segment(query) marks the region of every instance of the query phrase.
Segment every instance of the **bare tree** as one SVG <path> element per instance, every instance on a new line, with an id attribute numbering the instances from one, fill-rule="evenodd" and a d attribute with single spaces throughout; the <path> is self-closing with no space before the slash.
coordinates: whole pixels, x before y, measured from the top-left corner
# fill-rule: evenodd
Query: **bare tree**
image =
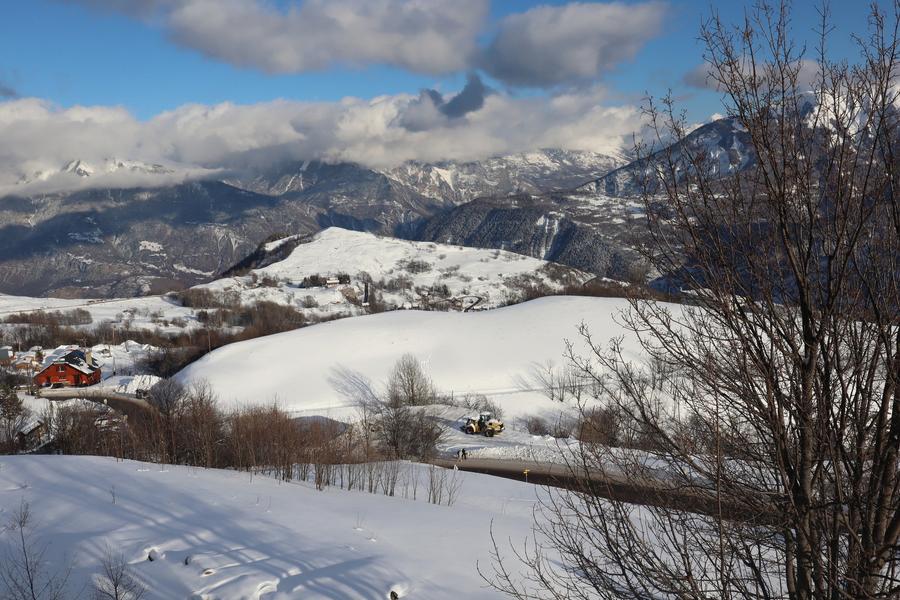
<path id="1" fill-rule="evenodd" d="M 4 559 L 0 563 L 0 582 L 4 587 L 2 598 L 12 600 L 59 600 L 66 597 L 68 579 L 70 571 L 69 567 L 55 567 L 47 557 L 47 544 L 38 544 L 33 538 L 33 519 L 29 505 L 23 501 L 6 526 L 6 533 L 11 538 L 7 543 Z"/>
<path id="2" fill-rule="evenodd" d="M 385 457 L 394 460 L 410 459 L 427 460 L 435 455 L 437 446 L 443 434 L 441 428 L 428 414 L 422 405 L 433 403 L 437 393 L 419 361 L 411 355 L 404 355 L 396 364 L 389 377 L 385 394 L 379 394 L 365 376 L 349 369 L 341 368 L 334 370 L 330 378 L 331 385 L 336 391 L 358 405 L 367 447 L 370 439 Z M 371 456 L 367 453 L 367 462 Z"/>
<path id="3" fill-rule="evenodd" d="M 177 438 L 178 432 L 177 424 L 184 409 L 187 396 L 187 391 L 182 384 L 173 379 L 163 379 L 154 385 L 151 389 L 147 399 L 149 404 L 156 409 L 155 418 L 156 431 L 155 436 L 159 442 L 159 448 L 163 451 L 157 459 L 161 462 L 178 462 Z"/>
<path id="4" fill-rule="evenodd" d="M 29 416 L 29 412 L 12 387 L 0 385 L 0 453 L 11 452 L 17 450 L 17 434 L 27 421 Z"/>
<path id="5" fill-rule="evenodd" d="M 93 596 L 95 600 L 139 600 L 146 594 L 146 587 L 132 575 L 122 554 L 107 547 L 102 562 L 102 573 L 96 580 L 94 584 L 94 592 Z"/>
<path id="6" fill-rule="evenodd" d="M 387 385 L 387 401 L 394 406 L 413 406 L 430 404 L 434 403 L 436 395 L 434 387 L 421 362 L 414 356 L 410 354 L 404 354 L 396 363 L 389 377 Z"/>
<path id="7" fill-rule="evenodd" d="M 649 235 L 647 257 L 657 271 L 693 294 L 695 307 L 634 300 L 624 319 L 651 360 L 640 365 L 629 361 L 620 341 L 603 345 L 583 331 L 591 353 L 569 358 L 602 388 L 601 401 L 614 410 L 620 426 L 654 442 L 642 451 L 625 451 L 587 442 L 571 468 L 574 490 L 549 494 L 539 514 L 534 542 L 516 551 L 528 568 L 524 580 L 513 576 L 498 544 L 491 583 L 516 598 L 788 598 L 792 599 L 895 598 L 900 594 L 900 463 L 900 203 L 894 194 L 898 187 L 898 38 L 900 7 L 895 1 L 889 14 L 872 7 L 868 34 L 858 37 L 859 60 L 851 65 L 829 59 L 829 12 L 823 8 L 818 50 L 812 62 L 794 42 L 788 3 L 759 5 L 734 29 L 713 16 L 702 31 L 710 77 L 722 93 L 733 128 L 733 147 L 750 151 L 746 163 L 725 165 L 688 128 L 669 100 L 649 107 L 649 122 L 658 142 L 676 142 L 660 152 L 639 148 Z M 643 489 L 641 509 L 613 493 L 613 483 Z M 811 82 L 806 77 L 811 63 L 816 73 Z"/>

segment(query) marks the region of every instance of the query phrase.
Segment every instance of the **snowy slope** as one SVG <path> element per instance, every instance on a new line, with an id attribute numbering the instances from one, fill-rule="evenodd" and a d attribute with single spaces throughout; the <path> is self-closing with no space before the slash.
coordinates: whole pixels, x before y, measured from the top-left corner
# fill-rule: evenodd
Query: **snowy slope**
<path id="1" fill-rule="evenodd" d="M 426 302 L 423 295 L 433 294 L 432 288 L 446 286 L 452 303 L 464 307 L 476 304 L 478 309 L 497 306 L 516 296 L 518 284 L 525 278 L 558 290 L 564 285 L 581 283 L 593 277 L 578 270 L 510 252 L 424 242 L 415 242 L 333 227 L 316 234 L 310 241 L 298 245 L 285 259 L 255 271 L 246 276 L 221 279 L 201 287 L 239 293 L 242 303 L 249 304 L 261 300 L 269 300 L 302 308 L 303 300 L 311 295 L 318 305 L 331 312 L 341 311 L 350 314 L 357 312 L 339 290 L 322 288 L 299 288 L 298 284 L 309 275 L 327 276 L 342 273 L 350 275 L 353 292 L 360 299 L 363 294 L 363 273 L 374 281 L 373 289 L 382 295 L 388 307 L 417 307 Z M 392 289 L 391 283 L 408 278 L 409 289 Z M 271 288 L 259 282 L 264 277 L 277 279 L 278 285 Z"/>
<path id="2" fill-rule="evenodd" d="M 565 339 L 578 341 L 577 326 L 584 321 L 599 343 L 627 333 L 616 321 L 617 314 L 628 305 L 625 300 L 578 297 L 551 297 L 490 311 L 467 313 L 398 311 L 337 321 L 222 347 L 183 370 L 178 377 L 187 383 L 207 379 L 225 406 L 278 403 L 287 410 L 346 418 L 353 408 L 335 392 L 330 380 L 340 366 L 361 372 L 375 382 L 383 382 L 397 359 L 406 352 L 419 357 L 441 391 L 457 394 L 484 393 L 501 403 L 508 418 L 558 409 L 558 404 L 545 399 L 538 391 L 521 393 L 520 378 L 528 378 L 535 365 L 551 361 L 558 365 L 564 364 Z M 636 359 L 637 344 L 633 337 L 624 341 Z"/>
<path id="3" fill-rule="evenodd" d="M 38 311 L 59 311 L 64 312 L 79 308 L 90 312 L 93 321 L 90 328 L 105 321 L 137 328 L 156 329 L 173 332 L 181 329 L 199 326 L 193 310 L 180 306 L 163 296 L 153 296 L 113 299 L 69 299 L 15 296 L 0 294 L 0 321 L 14 313 Z M 184 319 L 183 327 L 171 325 L 173 319 Z M 170 325 L 165 325 L 162 321 L 167 321 Z"/>
<path id="4" fill-rule="evenodd" d="M 490 526 L 500 539 L 522 540 L 528 535 L 537 487 L 482 475 L 457 473 L 462 482 L 459 499 L 452 507 L 427 504 L 420 486 L 417 500 L 330 489 L 320 492 L 307 484 L 280 484 L 272 479 L 233 472 L 156 465 L 96 457 L 44 456 L 0 456 L 0 522 L 6 523 L 23 501 L 28 503 L 34 518 L 36 542 L 49 544 L 47 557 L 55 566 L 71 561 L 70 591 L 89 588 L 107 547 L 121 551 L 132 573 L 150 589 L 145 599 L 366 599 L 387 598 L 392 589 L 403 598 L 435 600 L 488 599 L 503 597 L 485 588 L 475 564 L 489 565 Z M 426 467 L 408 466 L 424 478 Z M 153 551 L 157 560 L 146 560 Z"/>
<path id="5" fill-rule="evenodd" d="M 368 274 L 388 308 L 432 306 L 442 309 L 491 308 L 516 298 L 521 282 L 541 284 L 553 289 L 589 280 L 591 276 L 572 268 L 509 252 L 423 242 L 414 242 L 337 228 L 330 228 L 313 236 L 309 242 L 298 245 L 285 259 L 244 276 L 223 278 L 196 287 L 235 294 L 241 304 L 251 305 L 263 300 L 291 306 L 311 317 L 349 316 L 368 312 L 348 299 L 348 295 L 361 301 L 364 294 L 363 272 Z M 151 296 L 115 299 L 67 299 L 0 295 L 0 321 L 13 313 L 35 311 L 67 311 L 77 308 L 88 310 L 94 322 L 89 327 L 108 321 L 119 325 L 172 332 L 199 327 L 195 310 L 183 307 L 165 296 Z M 308 275 L 335 275 L 339 273 L 350 274 L 351 284 L 335 288 L 300 288 L 299 283 Z M 434 287 L 445 288 L 450 296 L 438 299 L 432 295 Z M 386 289 L 389 284 L 407 278 L 406 288 Z M 407 268 L 412 261 L 420 270 Z M 273 248 L 283 241 L 270 244 Z"/>

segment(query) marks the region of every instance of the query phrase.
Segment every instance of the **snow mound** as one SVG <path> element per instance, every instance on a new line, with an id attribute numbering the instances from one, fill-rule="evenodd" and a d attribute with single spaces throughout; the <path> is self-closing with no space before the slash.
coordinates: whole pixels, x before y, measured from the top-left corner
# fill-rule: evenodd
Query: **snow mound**
<path id="1" fill-rule="evenodd" d="M 617 315 L 628 306 L 626 300 L 582 297 L 550 297 L 495 310 L 472 313 L 400 311 L 350 318 L 229 345 L 215 351 L 183 370 L 177 377 L 185 384 L 206 380 L 226 407 L 279 403 L 282 408 L 299 413 L 345 418 L 355 412 L 351 404 L 335 392 L 334 379 L 347 369 L 360 372 L 376 383 L 384 381 L 397 360 L 407 352 L 419 358 L 441 392 L 459 394 L 478 393 L 490 396 L 502 405 L 507 419 L 557 408 L 559 404 L 546 399 L 538 389 L 523 389 L 522 382 L 531 380 L 536 367 L 552 363 L 560 367 L 565 363 L 566 339 L 579 342 L 578 326 L 585 322 L 597 342 L 605 342 L 614 337 L 626 336 L 625 347 L 633 358 L 639 357 L 637 340 L 617 322 Z"/>

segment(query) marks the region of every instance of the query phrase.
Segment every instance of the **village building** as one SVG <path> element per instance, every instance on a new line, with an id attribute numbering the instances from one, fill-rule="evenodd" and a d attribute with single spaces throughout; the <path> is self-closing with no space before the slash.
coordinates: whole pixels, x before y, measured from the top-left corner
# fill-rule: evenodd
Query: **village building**
<path id="1" fill-rule="evenodd" d="M 43 443 L 47 436 L 47 429 L 46 425 L 41 419 L 33 418 L 20 427 L 16 434 L 16 439 L 19 450 L 31 450 L 38 447 Z"/>
<path id="2" fill-rule="evenodd" d="M 77 347 L 69 346 L 64 346 L 57 349 L 46 357 L 41 369 L 34 378 L 34 384 L 40 387 L 57 386 L 67 386 L 78 387 L 96 384 L 101 381 L 101 370 L 99 364 L 92 357 L 90 351 L 86 352 Z"/>
<path id="3" fill-rule="evenodd" d="M 16 371 L 27 373 L 33 373 L 41 370 L 43 363 L 43 357 L 40 351 L 29 351 L 27 352 L 21 352 L 16 354 L 11 364 L 12 368 Z"/>
<path id="4" fill-rule="evenodd" d="M 7 367 L 11 365 L 13 360 L 15 357 L 15 353 L 12 347 L 8 346 L 0 346 L 0 367 Z"/>

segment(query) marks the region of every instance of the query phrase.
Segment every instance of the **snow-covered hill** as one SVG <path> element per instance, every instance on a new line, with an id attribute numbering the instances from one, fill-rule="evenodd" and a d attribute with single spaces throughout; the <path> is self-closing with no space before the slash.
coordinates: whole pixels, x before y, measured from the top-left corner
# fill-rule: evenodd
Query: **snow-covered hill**
<path id="1" fill-rule="evenodd" d="M 545 298 L 499 309 L 473 313 L 448 313 L 413 311 L 398 311 L 337 321 L 221 347 L 185 369 L 178 376 L 183 382 L 208 381 L 224 406 L 279 403 L 283 408 L 301 414 L 316 414 L 351 419 L 356 409 L 335 391 L 334 380 L 344 368 L 359 372 L 378 384 L 384 381 L 398 358 L 408 352 L 420 359 L 440 390 L 457 395 L 480 392 L 499 402 L 508 418 L 559 411 L 559 404 L 546 398 L 538 389 L 523 391 L 522 381 L 531 382 L 536 368 L 545 368 L 548 362 L 562 369 L 567 339 L 578 342 L 578 325 L 585 322 L 599 342 L 627 334 L 616 318 L 627 305 L 625 300 L 566 296 Z M 634 358 L 640 357 L 634 336 L 625 338 L 625 346 Z"/>
<path id="2" fill-rule="evenodd" d="M 368 313 L 369 309 L 362 305 L 367 280 L 373 295 L 377 294 L 385 309 L 425 307 L 442 310 L 484 309 L 492 308 L 518 298 L 524 286 L 537 285 L 553 290 L 587 281 L 591 275 L 563 266 L 509 252 L 404 240 L 330 227 L 299 244 L 283 259 L 240 276 L 222 278 L 195 288 L 215 291 L 221 297 L 248 306 L 264 300 L 290 306 L 311 318 L 333 318 Z M 42 310 L 67 312 L 79 309 L 91 314 L 91 323 L 78 326 L 90 328 L 106 322 L 128 328 L 156 329 L 170 333 L 204 326 L 197 319 L 198 310 L 181 306 L 175 298 L 163 295 L 113 299 L 66 299 L 0 295 L 0 321 L 16 313 Z M 331 286 L 300 287 L 305 277 L 318 274 L 324 278 L 342 273 L 350 275 L 350 283 Z M 279 244 L 297 244 L 296 235 L 266 245 L 267 251 L 278 255 Z M 151 242 L 145 242 L 149 251 L 155 250 Z"/>
<path id="3" fill-rule="evenodd" d="M 250 477 L 245 473 L 158 465 L 86 456 L 4 456 L 0 458 L 0 522 L 7 523 L 23 502 L 28 503 L 33 520 L 33 542 L 46 549 L 47 566 L 53 569 L 72 564 L 67 592 L 90 592 L 94 578 L 102 572 L 101 561 L 107 549 L 121 553 L 134 577 L 148 588 L 147 600 L 203 598 L 270 600 L 291 598 L 365 600 L 388 597 L 392 590 L 401 598 L 434 600 L 499 599 L 503 596 L 485 588 L 475 564 L 489 565 L 490 527 L 500 539 L 525 539 L 529 534 L 537 487 L 483 475 L 455 472 L 461 483 L 458 499 L 451 507 L 426 503 L 427 467 L 410 465 L 405 468 L 421 477 L 417 500 L 403 497 L 402 485 L 393 497 L 329 488 L 318 492 L 310 483 L 287 484 L 265 477 Z"/>
<path id="4" fill-rule="evenodd" d="M 302 311 L 309 310 L 310 297 L 318 308 L 330 314 L 338 312 L 359 313 L 358 304 L 365 295 L 365 282 L 370 282 L 370 290 L 379 295 L 387 308 L 429 307 L 442 309 L 491 308 L 518 298 L 523 286 L 539 285 L 555 291 L 566 285 L 578 285 L 593 277 L 574 269 L 506 251 L 481 249 L 426 242 L 414 242 L 337 228 L 329 228 L 296 246 L 286 258 L 242 276 L 221 279 L 199 287 L 238 295 L 244 305 L 265 300 L 291 305 Z M 325 277 L 349 274 L 351 283 L 342 286 L 305 288 L 299 286 L 306 277 L 316 275 Z M 278 241 L 267 245 L 270 252 L 278 251 Z"/>

